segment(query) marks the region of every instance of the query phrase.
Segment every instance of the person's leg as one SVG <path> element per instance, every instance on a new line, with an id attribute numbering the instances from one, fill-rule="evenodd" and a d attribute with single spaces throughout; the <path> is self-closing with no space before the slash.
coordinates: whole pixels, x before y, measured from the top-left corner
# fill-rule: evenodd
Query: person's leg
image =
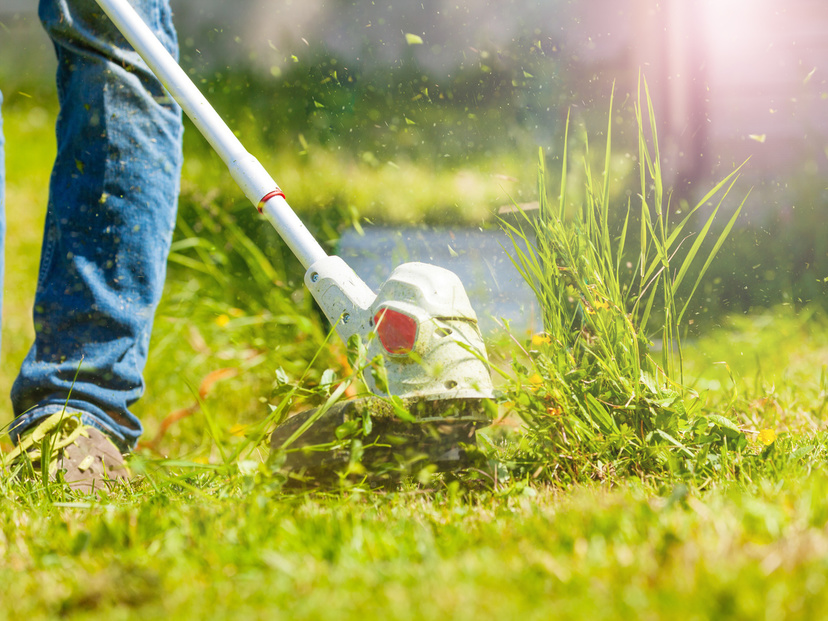
<path id="1" fill-rule="evenodd" d="M 167 256 L 174 226 L 181 165 L 181 111 L 93 0 L 40 0 L 39 15 L 55 46 L 58 61 L 57 80 L 60 111 L 57 123 L 57 156 L 53 170 L 34 313 L 36 338 L 11 392 L 16 416 L 10 434 L 15 441 L 21 432 L 68 404 L 68 410 L 83 412 L 83 422 L 106 431 L 123 450 L 134 446 L 143 428 L 128 408 L 140 397 L 154 311 L 162 291 Z M 130 0 L 173 55 L 178 53 L 168 0 Z"/>

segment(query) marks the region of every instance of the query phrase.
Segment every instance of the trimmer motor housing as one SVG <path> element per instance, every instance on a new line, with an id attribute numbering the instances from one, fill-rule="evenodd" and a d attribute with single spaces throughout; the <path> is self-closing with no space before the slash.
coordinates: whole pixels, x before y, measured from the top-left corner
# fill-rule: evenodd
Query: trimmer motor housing
<path id="1" fill-rule="evenodd" d="M 414 262 L 397 267 L 375 295 L 341 258 L 333 256 L 314 263 L 306 274 L 305 283 L 345 343 L 354 334 L 359 334 L 367 346 L 369 359 L 382 356 L 385 370 L 368 369 L 365 380 L 376 395 L 395 395 L 402 398 L 449 399 L 487 399 L 492 397 L 493 390 L 486 352 L 475 314 L 461 281 L 453 272 L 436 266 Z"/>

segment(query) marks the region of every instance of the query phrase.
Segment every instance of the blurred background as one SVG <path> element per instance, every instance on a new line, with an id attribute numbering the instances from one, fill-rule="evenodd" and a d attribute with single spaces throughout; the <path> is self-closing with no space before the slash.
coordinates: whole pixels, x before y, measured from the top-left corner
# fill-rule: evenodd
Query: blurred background
<path id="1" fill-rule="evenodd" d="M 713 182 L 747 160 L 730 208 L 753 187 L 739 224 L 741 230 L 725 251 L 732 259 L 720 263 L 711 281 L 715 300 L 733 309 L 825 299 L 828 273 L 828 243 L 825 220 L 828 153 L 828 39 L 828 5 L 818 0 L 700 0 L 691 4 L 680 0 L 485 0 L 404 2 L 201 0 L 197 2 L 174 1 L 184 65 L 240 134 L 272 151 L 297 153 L 317 175 L 324 178 L 330 153 L 361 167 L 409 167 L 410 174 L 384 180 L 395 188 L 372 192 L 348 183 L 352 173 L 329 174 L 340 187 L 309 198 L 316 207 L 375 222 L 446 223 L 490 221 L 499 206 L 535 201 L 535 148 L 541 145 L 553 160 L 560 155 L 566 113 L 598 140 L 604 131 L 610 91 L 615 87 L 616 192 L 635 185 L 636 129 L 631 109 L 644 78 L 655 103 L 665 178 L 672 189 L 675 211 L 699 198 Z M 0 8 L 0 82 L 8 107 L 28 106 L 35 121 L 55 107 L 51 99 L 53 63 L 49 44 L 38 27 L 35 0 L 6 0 Z M 433 188 L 432 170 L 451 175 L 451 192 Z M 302 174 L 294 181 L 289 172 L 284 187 L 302 187 Z"/>

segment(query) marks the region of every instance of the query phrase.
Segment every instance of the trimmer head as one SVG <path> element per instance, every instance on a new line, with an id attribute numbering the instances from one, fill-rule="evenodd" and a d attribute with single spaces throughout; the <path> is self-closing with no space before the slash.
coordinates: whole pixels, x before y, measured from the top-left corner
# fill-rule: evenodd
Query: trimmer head
<path id="1" fill-rule="evenodd" d="M 369 361 L 382 361 L 368 366 L 364 372 L 366 383 L 377 396 L 338 403 L 326 411 L 312 410 L 293 416 L 273 432 L 270 446 L 275 450 L 285 449 L 282 469 L 301 479 L 319 480 L 349 465 L 354 459 L 352 445 L 341 435 L 349 429 L 358 436 L 362 463 L 373 475 L 387 476 L 411 471 L 419 465 L 434 464 L 441 470 L 454 470 L 469 463 L 469 450 L 475 446 L 475 429 L 490 424 L 493 389 L 485 348 L 475 315 L 459 277 L 446 269 L 421 263 L 407 263 L 396 268 L 375 297 L 366 287 L 353 287 L 355 274 L 340 258 L 331 257 L 310 267 L 305 282 L 345 342 L 356 333 L 366 342 Z M 339 440 L 336 450 L 321 450 L 320 446 Z M 285 445 L 302 428 L 306 428 L 300 437 Z M 401 398 L 391 402 L 391 395 Z"/>

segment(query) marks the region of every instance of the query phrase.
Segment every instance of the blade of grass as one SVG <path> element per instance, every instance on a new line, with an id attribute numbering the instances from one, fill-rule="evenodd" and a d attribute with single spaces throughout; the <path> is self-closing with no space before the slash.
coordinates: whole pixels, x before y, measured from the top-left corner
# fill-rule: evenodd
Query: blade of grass
<path id="1" fill-rule="evenodd" d="M 677 319 L 677 323 L 680 324 L 689 305 L 692 300 L 693 296 L 715 257 L 734 226 L 750 193 L 749 191 L 722 231 L 713 248 L 709 254 L 704 264 L 700 270 L 692 289 Z"/>

